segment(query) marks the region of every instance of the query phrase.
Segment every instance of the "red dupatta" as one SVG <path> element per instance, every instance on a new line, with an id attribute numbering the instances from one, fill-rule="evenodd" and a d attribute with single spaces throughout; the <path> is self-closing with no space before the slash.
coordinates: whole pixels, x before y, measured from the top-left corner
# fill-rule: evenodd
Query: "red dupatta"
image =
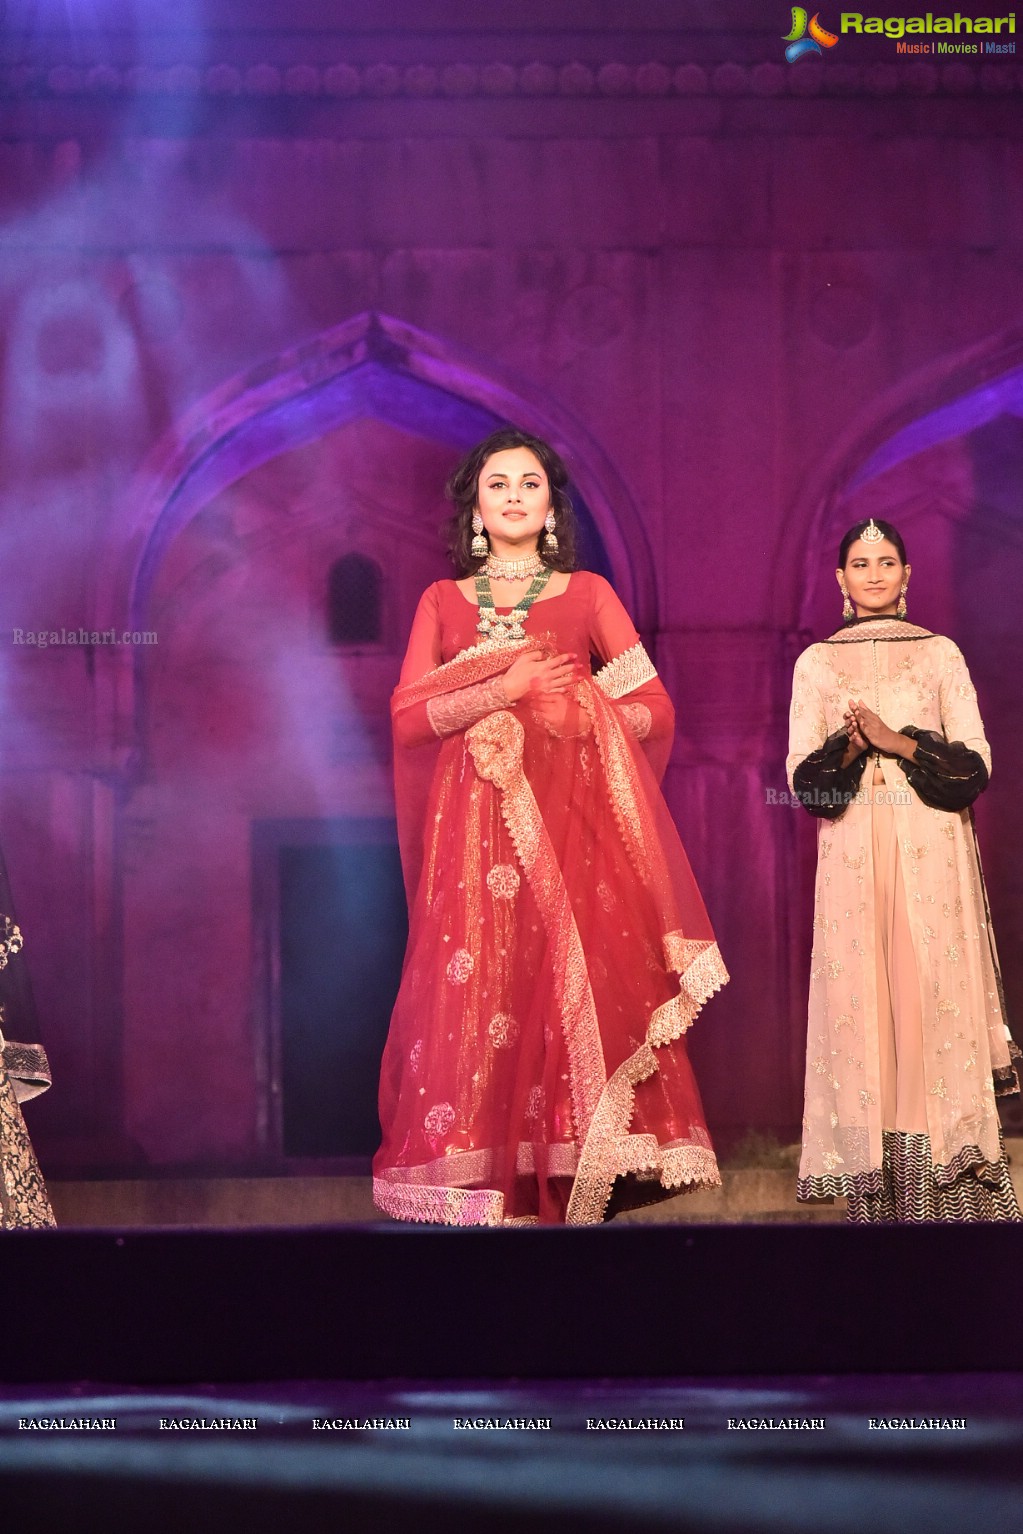
<path id="1" fill-rule="evenodd" d="M 430 701 L 501 675 L 522 650 L 548 647 L 531 639 L 478 644 L 393 695 L 398 823 L 411 916 L 409 949 L 380 1079 L 384 1144 L 374 1163 L 376 1202 L 398 1217 L 461 1223 L 601 1220 L 616 1177 L 634 1173 L 673 1187 L 720 1180 L 682 1039 L 706 1000 L 728 979 L 699 892 L 644 751 L 624 725 L 617 705 L 593 679 L 576 684 L 557 730 L 524 699 L 438 741 L 427 713 Z"/>

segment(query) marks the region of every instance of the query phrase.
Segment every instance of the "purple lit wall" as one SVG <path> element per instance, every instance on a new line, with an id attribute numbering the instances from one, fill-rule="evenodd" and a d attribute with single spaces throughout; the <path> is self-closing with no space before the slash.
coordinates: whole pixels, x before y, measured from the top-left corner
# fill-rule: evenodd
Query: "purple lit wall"
<path id="1" fill-rule="evenodd" d="M 659 0 L 601 3 L 519 3 L 347 3 L 215 3 L 163 10 L 111 0 L 72 26 L 65 5 L 8 5 L 0 55 L 0 304 L 3 314 L 0 524 L 4 562 L 0 824 L 56 1087 L 32 1112 L 47 1166 L 270 1166 L 281 1156 L 274 1115 L 274 928 L 254 857 L 260 828 L 388 817 L 387 703 L 418 591 L 445 571 L 438 538 L 444 477 L 464 444 L 508 419 L 553 438 L 568 458 L 591 553 L 633 610 L 678 705 L 680 735 L 666 785 L 734 977 L 692 1035 L 711 1128 L 793 1131 L 799 1122 L 813 834 L 807 818 L 764 798 L 781 780 L 789 680 L 795 653 L 838 621 L 834 551 L 854 516 L 884 513 L 903 529 L 912 557 L 911 616 L 957 638 L 971 663 L 992 739 L 996 771 L 978 816 L 1011 1002 L 1023 1008 L 1019 685 L 1023 438 L 1023 133 L 1017 65 L 896 61 L 883 41 L 843 41 L 834 59 L 784 64 L 785 7 L 740 0 L 684 8 Z M 340 651 L 327 637 L 327 571 L 352 551 L 383 569 L 381 639 Z M 28 645 L 23 631 L 155 631 L 154 645 Z"/>

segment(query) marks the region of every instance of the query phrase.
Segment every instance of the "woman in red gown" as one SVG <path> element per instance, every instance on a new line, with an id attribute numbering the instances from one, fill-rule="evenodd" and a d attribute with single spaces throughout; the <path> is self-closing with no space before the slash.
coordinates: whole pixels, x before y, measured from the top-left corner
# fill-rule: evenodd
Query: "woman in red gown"
<path id="1" fill-rule="evenodd" d="M 437 582 L 421 598 L 393 706 L 399 835 L 410 911 L 409 944 L 382 1065 L 379 1106 L 384 1140 L 374 1160 L 374 1200 L 396 1218 L 453 1224 L 598 1223 L 614 1208 L 720 1179 L 683 1037 L 704 1003 L 728 978 L 692 873 L 658 786 L 670 753 L 675 711 L 628 616 L 606 580 L 574 568 L 574 525 L 563 463 L 546 443 L 509 428 L 494 434 L 467 455 L 448 486 L 456 507 L 451 550 L 464 578 Z"/>

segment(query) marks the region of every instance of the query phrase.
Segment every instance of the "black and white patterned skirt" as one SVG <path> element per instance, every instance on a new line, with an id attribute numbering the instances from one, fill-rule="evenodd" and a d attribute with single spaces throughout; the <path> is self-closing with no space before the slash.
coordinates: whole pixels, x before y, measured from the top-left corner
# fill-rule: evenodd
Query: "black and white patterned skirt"
<path id="1" fill-rule="evenodd" d="M 853 1223 L 1018 1221 L 1022 1220 L 1004 1151 L 997 1165 L 982 1161 L 964 1167 L 950 1184 L 939 1183 L 935 1177 L 928 1134 L 887 1131 L 883 1132 L 883 1163 L 879 1180 L 875 1172 L 862 1179 L 855 1177 L 848 1196 L 847 1219 Z"/>

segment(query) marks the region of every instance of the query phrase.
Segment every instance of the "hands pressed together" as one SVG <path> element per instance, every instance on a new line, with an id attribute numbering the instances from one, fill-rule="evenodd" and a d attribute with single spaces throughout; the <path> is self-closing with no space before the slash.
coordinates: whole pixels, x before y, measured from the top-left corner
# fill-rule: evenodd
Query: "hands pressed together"
<path id="1" fill-rule="evenodd" d="M 915 756 L 916 743 L 912 738 L 890 729 L 862 700 L 850 699 L 848 708 L 843 716 L 849 742 L 844 759 L 844 765 L 848 765 L 859 756 L 871 750 L 876 750 L 885 755 L 911 759 Z"/>

